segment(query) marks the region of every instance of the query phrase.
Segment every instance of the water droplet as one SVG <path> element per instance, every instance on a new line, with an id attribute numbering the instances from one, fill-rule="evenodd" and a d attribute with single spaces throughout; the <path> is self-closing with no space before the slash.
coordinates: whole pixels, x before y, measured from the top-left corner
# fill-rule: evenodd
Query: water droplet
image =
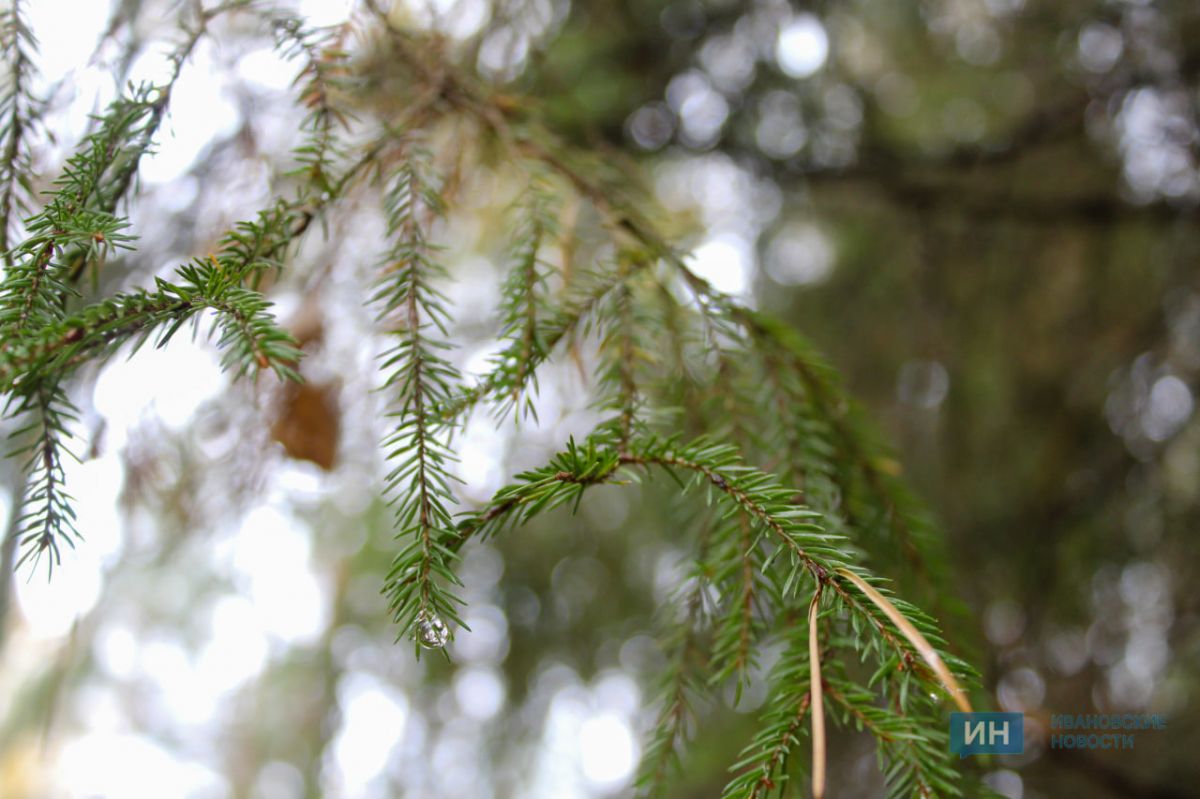
<path id="1" fill-rule="evenodd" d="M 435 614 L 423 610 L 418 613 L 416 621 L 416 638 L 420 645 L 429 649 L 435 649 L 443 647 L 449 639 L 449 629 L 442 619 Z"/>

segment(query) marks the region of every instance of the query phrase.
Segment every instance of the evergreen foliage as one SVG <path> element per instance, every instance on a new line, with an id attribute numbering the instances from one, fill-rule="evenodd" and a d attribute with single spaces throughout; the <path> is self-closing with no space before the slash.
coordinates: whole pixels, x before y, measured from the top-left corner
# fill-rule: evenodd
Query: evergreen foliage
<path id="1" fill-rule="evenodd" d="M 274 320 L 262 289 L 264 273 L 282 269 L 314 221 L 350 199 L 379 198 L 388 223 L 373 287 L 363 293 L 390 345 L 379 364 L 387 413 L 383 444 L 389 467 L 383 486 L 395 509 L 396 555 L 385 588 L 399 637 L 436 649 L 462 625 L 457 560 L 469 542 L 506 534 L 559 507 L 575 508 L 590 487 L 667 478 L 694 504 L 695 558 L 676 605 L 662 618 L 668 669 L 662 678 L 660 721 L 650 731 L 638 789 L 646 796 L 665 795 L 705 697 L 732 685 L 737 697 L 758 672 L 765 647 L 780 645 L 759 730 L 731 771 L 725 797 L 785 796 L 806 780 L 822 794 L 826 721 L 874 736 L 891 796 L 952 796 L 964 792 L 943 734 L 948 706 L 969 707 L 963 687 L 976 677 L 943 640 L 933 620 L 886 586 L 930 599 L 938 588 L 937 536 L 860 411 L 799 333 L 721 294 L 694 273 L 626 179 L 593 155 L 568 148 L 542 122 L 533 100 L 503 95 L 457 67 L 440 42 L 375 20 L 358 35 L 371 39 L 374 55 L 355 58 L 340 47 L 350 30 L 316 31 L 285 15 L 246 2 L 225 4 L 185 24 L 174 76 L 217 13 L 243 12 L 275 32 L 280 50 L 304 64 L 297 98 L 309 111 L 295 154 L 294 192 L 228 232 L 220 252 L 198 257 L 155 286 L 94 299 L 79 288 L 82 278 L 135 246 L 135 233 L 118 210 L 169 106 L 171 85 L 133 87 L 105 111 L 65 165 L 43 204 L 33 200 L 23 137 L 38 125 L 38 103 L 26 91 L 30 39 L 15 5 L 1 32 L 13 79 L 0 104 L 6 172 L 0 175 L 0 232 L 13 238 L 0 291 L 0 388 L 8 397 L 7 413 L 24 419 L 16 441 L 30 479 L 20 534 L 24 561 L 55 563 L 80 537 L 62 473 L 74 414 L 69 387 L 80 367 L 152 340 L 161 347 L 186 323 L 212 317 L 226 368 L 240 378 L 266 371 L 297 381 L 295 343 Z M 487 373 L 472 383 L 457 372 L 447 351 L 457 317 L 441 288 L 452 277 L 439 261 L 441 230 L 460 199 L 454 171 L 500 163 L 530 187 L 510 212 L 509 273 L 499 298 L 498 348 Z M 477 406 L 517 425 L 534 411 L 542 364 L 576 356 L 597 375 L 595 399 L 605 421 L 543 466 L 518 475 L 482 508 L 464 511 L 455 498 L 454 435 Z M 570 204 L 586 207 L 587 242 L 579 245 L 561 210 Z M 449 150 L 447 128 L 471 132 L 477 145 L 466 155 Z M 381 85 L 404 87 L 384 105 L 368 98 Z M 8 214 L 27 205 L 38 206 L 18 227 Z"/>

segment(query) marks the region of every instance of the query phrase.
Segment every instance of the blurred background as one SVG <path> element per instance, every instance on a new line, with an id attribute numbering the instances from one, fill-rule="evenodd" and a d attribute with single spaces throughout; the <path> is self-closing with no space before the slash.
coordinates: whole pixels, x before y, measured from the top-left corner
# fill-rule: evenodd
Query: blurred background
<path id="1" fill-rule="evenodd" d="M 744 301 L 782 317 L 817 342 L 884 428 L 910 481 L 935 511 L 947 538 L 951 585 L 971 612 L 946 620 L 951 647 L 979 666 L 995 709 L 1027 712 L 1026 754 L 981 765 L 991 786 L 1009 797 L 1197 797 L 1200 681 L 1200 427 L 1193 409 L 1200 380 L 1200 5 L 1169 0 L 855 0 L 803 3 L 774 0 L 395 0 L 394 24 L 437 31 L 482 77 L 538 99 L 554 128 L 639 170 L 704 277 Z M 380 590 L 395 546 L 381 485 L 374 346 L 361 288 L 384 241 L 379 208 L 363 204 L 332 216 L 330 239 L 310 235 L 272 299 L 307 351 L 305 389 L 228 384 L 211 343 L 183 338 L 80 375 L 71 392 L 84 413 L 74 433 L 82 461 L 67 471 L 86 541 L 54 574 L 13 572 L 11 543 L 0 572 L 0 797 L 605 797 L 630 795 L 659 660 L 654 610 L 672 594 L 686 556 L 675 505 L 623 489 L 596 488 L 580 509 L 465 551 L 467 624 L 444 657 L 415 658 L 395 637 Z M 145 282 L 210 249 L 229 226 L 266 206 L 288 168 L 302 110 L 288 91 L 300 65 L 280 58 L 262 26 L 234 15 L 213 28 L 184 69 L 155 156 L 143 162 L 140 191 L 130 210 L 140 249 L 106 271 L 104 291 Z M 35 161 L 45 188 L 88 123 L 127 81 L 163 79 L 178 3 L 155 0 L 36 0 L 25 6 L 40 45 L 38 92 L 50 102 Z M 536 424 L 498 428 L 481 412 L 460 437 L 463 505 L 480 504 L 514 472 L 537 464 L 596 421 L 588 378 L 567 360 L 546 368 Z M 494 350 L 494 305 L 505 262 L 494 217 L 523 187 L 501 171 L 486 179 L 446 234 L 460 367 L 478 375 Z M 737 709 L 714 705 L 679 778 L 678 797 L 716 797 L 764 695 L 753 686 Z M 1046 747 L 1050 713 L 1151 712 L 1167 716 L 1167 731 L 1138 734 L 1133 752 L 1069 752 Z M 882 796 L 871 741 L 848 734 L 837 739 L 830 797 Z M 288 6 L 319 26 L 366 18 L 351 0 L 304 0 Z M 0 520 L 9 518 L 22 481 L 5 461 Z"/>

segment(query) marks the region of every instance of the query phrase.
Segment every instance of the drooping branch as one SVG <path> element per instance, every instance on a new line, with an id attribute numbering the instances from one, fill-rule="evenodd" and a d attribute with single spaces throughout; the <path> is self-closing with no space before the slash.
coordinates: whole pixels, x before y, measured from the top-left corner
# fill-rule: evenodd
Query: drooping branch
<path id="1" fill-rule="evenodd" d="M 0 138 L 3 155 L 0 164 L 0 250 L 7 266 L 11 268 L 11 259 L 8 254 L 14 213 L 24 211 L 32 197 L 33 168 L 26 139 L 39 117 L 41 107 L 29 88 L 33 77 L 31 53 L 36 50 L 36 40 L 24 17 L 22 0 L 13 0 L 10 7 L 0 14 L 0 46 L 8 61 L 10 75 L 6 86 L 0 94 Z"/>
<path id="2" fill-rule="evenodd" d="M 444 297 L 432 283 L 447 276 L 444 268 L 433 259 L 434 246 L 428 241 L 423 225 L 442 212 L 442 201 L 426 172 L 422 154 L 413 148 L 401 164 L 386 197 L 389 234 L 395 239 L 384 263 L 384 274 L 373 300 L 380 308 L 380 320 L 394 325 L 395 344 L 384 355 L 384 368 L 390 372 L 382 390 L 393 394 L 391 415 L 398 422 L 384 442 L 388 459 L 396 464 L 386 477 L 388 493 L 395 497 L 397 537 L 407 543 L 394 560 L 385 587 L 401 636 L 411 635 L 419 644 L 434 649 L 447 643 L 445 619 L 461 625 L 457 607 L 463 602 L 452 591 L 461 584 L 452 567 L 454 542 L 458 537 L 447 504 L 450 498 L 448 463 L 454 457 L 440 435 L 445 426 L 435 417 L 434 408 L 446 400 L 452 385 L 460 380 L 457 371 L 437 352 L 447 345 L 429 335 L 435 329 L 445 338 L 448 313 Z"/>

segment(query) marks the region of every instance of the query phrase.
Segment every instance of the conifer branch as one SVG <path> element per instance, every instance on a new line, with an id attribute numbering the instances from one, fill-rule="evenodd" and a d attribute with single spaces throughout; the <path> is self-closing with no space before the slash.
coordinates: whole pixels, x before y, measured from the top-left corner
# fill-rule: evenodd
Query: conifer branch
<path id="1" fill-rule="evenodd" d="M 812 701 L 810 663 L 806 650 L 807 640 L 793 631 L 789 636 L 788 646 L 772 674 L 772 682 L 776 687 L 765 706 L 766 710 L 760 720 L 761 728 L 742 752 L 742 757 L 729 768 L 736 775 L 727 783 L 722 793 L 722 799 L 757 799 L 771 795 L 779 788 L 777 795 L 783 794 L 788 780 L 788 759 L 804 733 L 804 722 Z"/>
<path id="2" fill-rule="evenodd" d="M 838 451 L 846 453 L 861 474 L 874 501 L 867 504 L 881 504 L 885 510 L 888 528 L 893 529 L 904 557 L 919 574 L 928 577 L 927 571 L 936 567 L 929 543 L 932 533 L 922 511 L 915 507 L 915 500 L 881 464 L 893 462 L 875 440 L 877 436 L 865 421 L 863 411 L 837 384 L 833 370 L 818 357 L 812 347 L 797 334 L 767 317 L 747 309 L 738 309 L 736 313 L 751 334 L 760 340 L 762 349 L 782 352 L 803 384 L 817 414 L 827 422 L 837 440 Z M 854 499 L 854 491 L 847 485 L 847 501 Z"/>
<path id="3" fill-rule="evenodd" d="M 973 711 L 963 690 L 936 650 L 909 619 L 902 614 L 892 602 L 858 575 L 846 568 L 839 568 L 838 572 L 870 599 L 900 631 L 926 662 L 963 713 Z"/>
<path id="4" fill-rule="evenodd" d="M 48 575 L 61 563 L 61 546 L 74 547 L 80 536 L 75 524 L 75 513 L 71 505 L 72 498 L 63 490 L 64 477 L 63 456 L 74 457 L 62 443 L 62 439 L 70 436 L 65 426 L 76 419 L 76 411 L 63 392 L 58 381 L 48 378 L 39 381 L 18 399 L 14 409 L 11 397 L 9 407 L 14 415 L 25 415 L 29 422 L 12 434 L 11 439 L 19 442 L 27 438 L 29 443 L 19 446 L 9 456 L 27 456 L 25 470 L 28 476 L 29 486 L 19 511 L 17 536 L 22 553 L 15 565 L 18 570 L 26 563 L 37 565 L 43 556 L 47 557 Z"/>
<path id="5" fill-rule="evenodd" d="M 0 138 L 3 160 L 0 164 L 0 250 L 8 267 L 12 264 L 8 254 L 14 212 L 24 212 L 32 196 L 33 168 L 25 138 L 37 121 L 40 105 L 30 89 L 33 73 L 30 53 L 36 50 L 37 42 L 23 15 L 23 0 L 12 0 L 11 6 L 0 15 L 0 47 L 4 52 L 9 68 L 9 81 L 0 94 Z"/>
<path id="6" fill-rule="evenodd" d="M 942 727 L 940 714 L 925 712 L 923 717 L 898 713 L 878 703 L 876 695 L 839 675 L 826 674 L 824 691 L 841 710 L 843 722 L 870 733 L 879 745 L 880 760 L 889 797 L 897 799 L 910 797 L 959 796 L 963 794 L 955 783 L 957 775 L 950 766 L 949 741 Z"/>
<path id="7" fill-rule="evenodd" d="M 632 289 L 628 278 L 631 268 L 629 256 L 621 256 L 618 262 L 619 285 L 616 294 L 616 317 L 614 327 L 614 335 L 617 339 L 616 347 L 610 347 L 614 361 L 614 381 L 617 386 L 617 408 L 619 412 L 620 448 L 624 450 L 629 446 L 633 428 L 637 390 L 634 374 L 635 355 L 634 350 L 634 317 Z"/>
<path id="8" fill-rule="evenodd" d="M 544 294 L 551 271 L 540 256 L 540 250 L 557 232 L 553 214 L 553 198 L 544 183 L 536 181 L 530 185 L 524 207 L 519 210 L 520 220 L 511 258 L 513 264 L 502 287 L 500 306 L 503 326 L 499 337 L 507 345 L 491 359 L 492 368 L 483 381 L 496 387 L 507 386 L 510 392 L 507 397 L 499 397 L 501 418 L 510 410 L 526 414 L 535 414 L 536 366 L 549 356 L 544 338 L 546 326 L 538 324 L 548 313 Z"/>
<path id="9" fill-rule="evenodd" d="M 674 267 L 702 301 L 702 306 L 727 317 L 749 333 L 798 356 L 802 352 L 813 355 L 797 334 L 750 310 L 739 306 L 714 290 L 705 281 L 694 274 L 675 250 L 667 245 L 636 210 L 613 202 L 611 191 L 575 167 L 544 142 L 555 138 L 543 129 L 531 135 L 515 129 L 505 121 L 504 112 L 470 81 L 452 72 L 444 72 L 440 79 L 455 90 L 447 95 L 459 109 L 474 116 L 493 129 L 502 140 L 511 143 L 523 155 L 546 166 L 564 177 L 604 215 L 613 230 L 625 235 Z M 837 422 L 851 405 L 850 401 L 827 381 L 821 379 L 810 358 L 797 360 L 796 364 L 819 400 L 821 411 L 828 414 L 841 440 L 864 473 L 874 494 L 883 500 L 892 511 L 889 515 L 906 555 L 916 568 L 925 570 L 930 557 L 927 542 L 930 536 L 927 523 L 922 520 L 911 499 L 878 465 L 883 457 L 871 442 L 861 420 Z M 414 56 L 402 47 L 411 61 Z"/>
<path id="10" fill-rule="evenodd" d="M 765 633 L 764 614 L 755 612 L 756 598 L 762 591 L 766 576 L 762 563 L 763 550 L 753 533 L 752 517 L 742 510 L 727 523 L 721 545 L 724 549 L 726 593 L 733 599 L 728 615 L 720 623 L 713 660 L 727 664 L 714 672 L 713 685 L 732 675 L 736 676 L 735 703 L 739 701 L 751 667 L 755 665 L 754 651 L 759 640 Z M 738 341 L 737 330 L 718 318 L 700 314 L 705 350 L 714 353 L 717 362 L 714 378 L 707 388 L 712 397 L 704 419 L 706 430 L 727 430 L 728 438 L 741 453 L 754 452 L 758 437 L 744 420 L 744 409 L 755 405 L 754 399 L 746 399 L 747 383 L 753 383 L 757 375 L 748 375 L 743 350 L 733 348 Z"/>
<path id="11" fill-rule="evenodd" d="M 247 282 L 256 289 L 264 272 L 269 270 L 282 271 L 288 248 L 303 237 L 315 221 L 346 196 L 352 185 L 369 171 L 387 144 L 387 138 L 381 138 L 365 148 L 357 160 L 345 168 L 336 180 L 324 176 L 328 189 L 317 193 L 307 181 L 292 200 L 277 199 L 271 206 L 258 212 L 255 219 L 240 221 L 220 239 L 220 248 L 215 256 L 221 270 L 234 282 Z"/>
<path id="12" fill-rule="evenodd" d="M 143 117 L 130 121 L 129 127 L 114 131 L 117 135 L 106 140 L 105 153 L 110 160 L 102 165 L 96 180 L 94 208 L 111 214 L 130 188 L 142 157 L 148 153 L 169 105 L 170 96 L 186 62 L 207 30 L 207 22 L 230 6 L 223 6 L 214 11 L 201 13 L 194 27 L 180 25 L 185 38 L 168 57 L 172 71 L 163 83 L 154 87 L 146 86 L 134 90 L 135 101 L 144 104 Z M 90 198 L 85 194 L 81 201 L 86 204 Z"/>
<path id="13" fill-rule="evenodd" d="M 91 185 L 76 198 L 74 208 L 88 208 L 97 214 L 111 216 L 134 184 L 142 158 L 152 152 L 154 140 L 169 108 L 170 99 L 184 66 L 208 31 L 208 25 L 215 19 L 228 12 L 252 7 L 254 0 L 229 0 L 207 9 L 197 7 L 196 18 L 190 24 L 182 18 L 179 27 L 183 39 L 169 53 L 170 72 L 162 84 L 129 86 L 130 95 L 114 102 L 104 116 L 98 119 L 96 128 L 77 149 L 74 158 L 77 169 L 90 165 L 95 172 L 91 177 Z M 94 250 L 77 245 L 62 255 L 64 263 L 61 267 L 65 282 L 73 284 L 79 280 L 89 263 L 96 263 Z M 72 166 L 70 159 L 64 176 Z"/>
<path id="14" fill-rule="evenodd" d="M 846 608 L 859 637 L 869 631 L 873 644 L 852 638 L 851 649 L 878 655 L 881 674 L 911 675 L 930 688 L 938 685 L 942 675 L 918 668 L 920 647 L 908 628 L 925 627 L 922 637 L 934 634 L 927 620 L 905 603 L 890 603 L 902 621 L 881 613 L 876 605 L 859 601 L 863 581 L 858 572 L 832 565 L 841 558 L 841 550 L 828 550 L 828 538 L 811 522 L 816 515 L 788 503 L 792 493 L 769 477 L 741 465 L 731 448 L 702 441 L 687 445 L 671 439 L 637 438 L 624 456 L 618 451 L 619 430 L 609 427 L 581 446 L 572 444 L 542 469 L 518 475 L 518 482 L 498 492 L 489 507 L 459 524 L 460 541 L 493 534 L 567 503 L 577 504 L 587 486 L 615 481 L 621 473 L 633 478 L 646 466 L 693 472 L 694 478 L 685 486 L 706 485 L 782 540 L 768 562 L 790 554 L 792 561 L 769 596 L 786 607 L 798 600 L 797 591 L 801 570 L 813 578 L 818 590 L 831 589 L 836 600 L 833 606 Z M 743 771 L 726 789 L 725 797 L 765 796 L 786 780 L 785 766 L 787 755 L 800 739 L 803 719 L 815 700 L 807 689 L 788 695 L 797 683 L 804 682 L 813 663 L 810 637 L 794 645 L 794 653 L 771 680 L 783 693 L 772 700 L 772 708 L 792 708 L 796 713 L 775 713 L 764 720 L 763 727 L 733 770 Z M 653 766 L 644 766 L 641 786 L 646 793 L 654 790 L 679 739 L 679 729 L 686 714 L 686 682 L 678 677 L 674 694 L 664 707 L 664 716 L 652 740 Z M 906 764 L 886 776 L 896 785 L 928 784 L 910 776 L 931 768 L 931 752 L 890 754 L 890 761 Z M 892 700 L 922 718 L 921 726 L 942 723 L 927 713 L 926 691 L 906 691 L 904 678 Z M 816 732 L 814 742 L 824 739 Z"/>
<path id="15" fill-rule="evenodd" d="M 175 284 L 159 279 L 157 291 L 138 291 L 117 295 L 84 308 L 23 337 L 16 337 L 0 344 L 0 393 L 26 393 L 26 386 L 51 376 L 64 377 L 83 363 L 102 358 L 126 342 L 134 341 L 137 347 L 162 326 L 171 325 L 156 342 L 163 347 L 180 327 L 204 309 L 215 310 L 221 331 L 217 345 L 226 351 L 222 365 L 240 376 L 254 369 L 272 369 L 281 377 L 292 379 L 297 377 L 290 365 L 300 357 L 288 334 L 277 326 L 268 311 L 269 304 L 262 296 L 231 281 L 217 266 L 199 260 L 181 267 L 177 273 L 182 283 Z"/>
<path id="16" fill-rule="evenodd" d="M 442 212 L 442 200 L 425 174 L 423 153 L 412 152 L 401 164 L 387 194 L 388 232 L 396 239 L 385 263 L 385 274 L 372 301 L 381 305 L 380 318 L 385 321 L 397 312 L 396 344 L 384 355 L 384 368 L 391 371 L 382 390 L 396 392 L 394 411 L 388 414 L 399 422 L 385 441 L 388 460 L 397 463 L 385 479 L 396 508 L 397 537 L 407 543 L 394 559 L 385 588 L 401 637 L 411 635 L 419 645 L 436 648 L 445 644 L 445 619 L 462 626 L 457 607 L 463 602 L 452 590 L 461 584 L 451 565 L 456 556 L 451 546 L 458 537 L 447 504 L 451 499 L 447 463 L 454 457 L 438 433 L 444 428 L 432 410 L 446 398 L 459 373 L 436 352 L 447 345 L 426 335 L 432 327 L 445 337 L 448 317 L 444 296 L 432 285 L 434 280 L 447 278 L 445 269 L 432 258 L 434 248 L 427 240 L 420 215 L 433 219 Z M 427 629 L 439 634 L 427 637 Z"/>
<path id="17" fill-rule="evenodd" d="M 66 299 L 75 293 L 70 284 L 88 262 L 95 262 L 119 248 L 128 248 L 132 237 L 124 232 L 129 223 L 111 213 L 127 186 L 161 119 L 172 82 L 159 88 L 143 85 L 115 101 L 68 160 L 46 207 L 25 222 L 29 236 L 9 253 L 11 266 L 0 289 L 0 330 L 21 331 L 47 323 L 63 315 Z M 190 38 L 180 58 L 195 45 Z"/>
<path id="18" fill-rule="evenodd" d="M 533 349 L 531 356 L 521 372 L 523 378 L 517 383 L 513 368 L 500 364 L 483 375 L 475 385 L 463 388 L 437 407 L 437 417 L 446 424 L 462 417 L 483 401 L 497 400 L 503 404 L 515 393 L 525 393 L 536 376 L 536 369 L 546 361 L 560 344 L 564 344 L 574 336 L 585 335 L 594 327 L 614 294 L 622 284 L 622 278 L 610 272 L 593 270 L 578 275 L 575 284 L 559 306 L 541 326 L 534 337 L 542 345 Z M 630 279 L 649 264 L 638 264 L 625 279 Z"/>
<path id="19" fill-rule="evenodd" d="M 684 602 L 685 615 L 682 625 L 670 619 L 668 629 L 673 629 L 664 644 L 664 649 L 671 653 L 670 665 L 661 676 L 658 702 L 660 710 L 641 760 L 636 786 L 639 796 L 660 796 L 666 789 L 671 769 L 678 765 L 681 749 L 687 738 L 689 724 L 694 723 L 696 698 L 702 696 L 706 681 L 699 677 L 710 661 L 699 628 L 702 621 L 705 590 L 711 585 L 708 565 L 712 526 L 709 520 L 702 528 L 691 578 L 691 587 Z"/>
<path id="20" fill-rule="evenodd" d="M 764 631 L 755 607 L 760 592 L 765 590 L 758 537 L 754 533 L 751 517 L 743 509 L 724 521 L 715 534 L 717 538 L 713 584 L 721 587 L 727 601 L 726 612 L 716 619 L 712 660 L 713 667 L 709 682 L 714 687 L 732 677 L 734 681 L 734 704 L 740 702 L 743 690 L 749 678 L 749 670 L 756 665 L 755 648 Z"/>
<path id="21" fill-rule="evenodd" d="M 635 440 L 625 455 L 615 447 L 620 435 L 609 428 L 596 433 L 583 447 L 572 444 L 542 469 L 518 475 L 518 482 L 498 492 L 485 510 L 468 516 L 458 527 L 454 552 L 469 538 L 490 536 L 509 526 L 522 524 L 537 515 L 569 502 L 578 503 L 586 487 L 612 481 L 620 471 L 634 477 L 629 468 L 659 467 L 670 472 L 691 472 L 692 478 L 684 487 L 707 486 L 731 505 L 731 512 L 744 512 L 760 526 L 757 536 L 774 539 L 776 547 L 761 568 L 765 571 L 778 559 L 786 564 L 778 593 L 784 603 L 795 597 L 806 574 L 816 585 L 831 589 L 839 603 L 876 638 L 873 646 L 883 660 L 935 687 L 945 685 L 954 697 L 965 697 L 952 676 L 917 666 L 921 658 L 933 667 L 927 651 L 936 653 L 944 668 L 947 657 L 928 642 L 936 635 L 931 622 L 906 603 L 888 603 L 905 624 L 896 625 L 896 618 L 862 591 L 862 568 L 849 569 L 845 542 L 817 525 L 818 513 L 792 503 L 792 493 L 770 475 L 743 465 L 735 448 L 701 439 L 686 445 L 674 438 L 642 437 Z M 866 605 L 857 597 L 860 591 L 871 600 Z M 886 659 L 890 652 L 897 660 Z"/>
<path id="22" fill-rule="evenodd" d="M 779 322 L 733 301 L 701 279 L 596 159 L 566 146 L 527 110 L 446 61 L 439 41 L 390 30 L 388 61 L 414 87 L 402 110 L 381 109 L 355 95 L 377 67 L 351 59 L 341 46 L 350 29 L 312 30 L 285 14 L 266 12 L 281 51 L 303 63 L 295 89 L 304 108 L 292 199 L 278 199 L 224 236 L 217 252 L 182 267 L 174 278 L 73 309 L 74 282 L 84 268 L 131 244 L 126 222 L 115 214 L 164 115 L 171 85 L 215 12 L 252 5 L 235 1 L 201 14 L 178 51 L 173 75 L 163 87 L 136 89 L 112 105 L 65 167 L 48 204 L 28 221 L 0 290 L 0 393 L 31 420 L 24 430 L 34 488 L 22 520 L 23 563 L 46 555 L 52 564 L 79 537 L 61 479 L 72 409 L 62 387 L 83 364 L 101 360 L 123 345 L 163 344 L 205 309 L 215 317 L 224 366 L 239 375 L 267 368 L 294 380 L 298 353 L 256 289 L 262 273 L 283 268 L 290 248 L 367 174 L 389 175 L 382 188 L 388 243 L 371 303 L 389 342 L 380 365 L 388 411 L 385 490 L 394 508 L 398 547 L 384 586 L 400 636 L 439 649 L 462 622 L 457 563 L 466 541 L 487 539 L 560 507 L 576 508 L 590 486 L 634 483 L 665 473 L 687 494 L 707 499 L 692 578 L 668 637 L 672 663 L 663 680 L 659 718 L 640 771 L 639 790 L 657 794 L 689 734 L 701 697 L 732 677 L 739 697 L 764 647 L 779 642 L 784 650 L 769 678 L 771 699 L 723 794 L 727 799 L 778 795 L 787 789 L 797 744 L 812 735 L 812 793 L 821 796 L 826 780 L 825 718 L 860 725 L 878 739 L 890 796 L 953 795 L 958 781 L 940 744 L 942 692 L 965 708 L 968 666 L 949 655 L 932 619 L 886 590 L 863 565 L 886 568 L 900 558 L 927 571 L 930 526 L 868 425 L 806 341 Z M 484 137 L 537 177 L 519 202 L 508 270 L 499 302 L 500 350 L 478 382 L 468 387 L 445 356 L 453 319 L 439 284 L 449 279 L 435 243 L 455 181 L 436 178 L 417 142 L 441 143 L 446 130 Z M 592 335 L 600 344 L 598 402 L 613 413 L 596 431 L 500 489 L 484 507 L 454 519 L 451 435 L 472 408 L 491 402 L 500 417 L 533 414 L 540 370 L 558 351 Z M 21 150 L 31 111 L 14 112 L 0 97 L 0 148 Z M 554 209 L 561 203 L 586 205 L 587 235 L 568 244 L 559 238 Z M 384 134 L 364 145 L 341 140 L 351 110 L 376 115 Z M 551 254 L 583 243 L 596 265 L 555 275 Z M 870 661 L 876 671 L 863 687 L 843 677 L 842 656 Z M 20 197 L 0 181 L 0 224 Z M 695 436 L 663 435 L 684 413 Z"/>
<path id="23" fill-rule="evenodd" d="M 192 25 L 182 20 L 179 27 L 183 37 L 169 55 L 170 73 L 162 83 L 154 85 L 129 86 L 130 96 L 119 98 L 98 121 L 97 128 L 73 156 L 78 168 L 90 167 L 90 183 L 74 202 L 79 210 L 86 208 L 100 215 L 112 215 L 133 186 L 142 158 L 152 151 L 153 143 L 168 109 L 172 93 L 186 63 L 205 34 L 211 21 L 226 12 L 248 6 L 253 0 L 231 0 L 206 10 L 200 8 Z M 97 263 L 90 248 L 77 246 L 64 255 L 61 270 L 70 284 L 79 280 L 89 263 Z"/>
<path id="24" fill-rule="evenodd" d="M 295 173 L 306 178 L 305 184 L 319 194 L 332 192 L 335 187 L 332 178 L 335 161 L 345 156 L 336 139 L 336 128 L 347 129 L 353 116 L 341 100 L 349 84 L 350 68 L 348 64 L 348 53 L 339 45 L 346 28 L 312 30 L 298 18 L 283 14 L 272 21 L 277 45 L 287 59 L 300 58 L 304 64 L 294 84 L 300 86 L 299 101 L 308 111 L 302 123 L 305 140 L 296 150 L 300 165 Z"/>

